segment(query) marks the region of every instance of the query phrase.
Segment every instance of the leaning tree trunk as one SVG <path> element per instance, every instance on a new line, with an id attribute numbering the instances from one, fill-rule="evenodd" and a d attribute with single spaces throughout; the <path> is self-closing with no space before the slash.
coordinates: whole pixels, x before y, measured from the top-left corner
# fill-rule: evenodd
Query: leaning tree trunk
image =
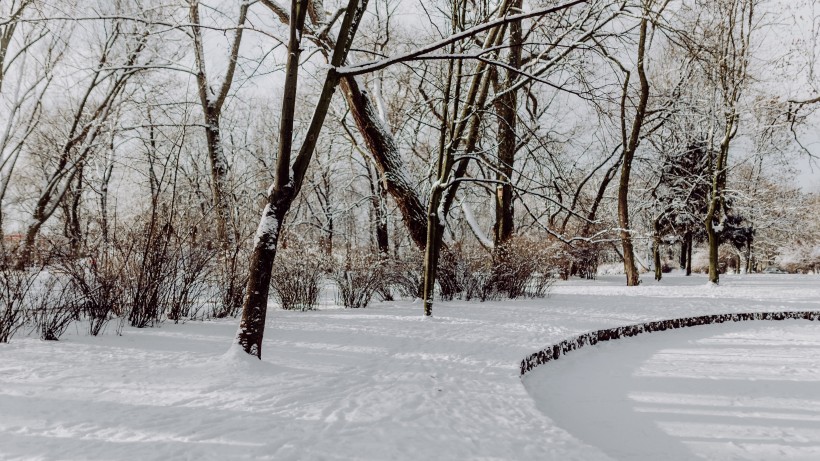
<path id="1" fill-rule="evenodd" d="M 397 145 L 392 135 L 384 125 L 379 116 L 376 108 L 355 77 L 345 77 L 341 83 L 342 91 L 346 99 L 355 123 L 384 181 L 388 193 L 393 197 L 404 220 L 412 240 L 420 250 L 425 247 L 427 239 L 427 224 L 425 207 L 413 182 L 407 174 L 408 170 L 403 162 Z"/>

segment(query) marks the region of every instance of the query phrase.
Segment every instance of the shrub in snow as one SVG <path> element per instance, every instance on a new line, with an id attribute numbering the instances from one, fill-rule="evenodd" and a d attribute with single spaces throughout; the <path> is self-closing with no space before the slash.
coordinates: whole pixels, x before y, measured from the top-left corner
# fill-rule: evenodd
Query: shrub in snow
<path id="1" fill-rule="evenodd" d="M 24 325 L 25 315 L 25 303 L 29 292 L 39 272 L 26 270 L 22 271 L 14 270 L 4 260 L 0 262 L 0 343 L 7 343 L 16 332 Z"/>
<path id="2" fill-rule="evenodd" d="M 553 266 L 554 262 L 551 258 L 551 252 L 537 239 L 522 236 L 515 237 L 496 249 L 490 278 L 487 282 L 493 290 L 508 298 L 529 297 L 542 297 L 546 295 L 553 280 L 549 275 Z"/>
<path id="3" fill-rule="evenodd" d="M 565 279 L 571 276 L 576 276 L 588 279 L 595 279 L 598 273 L 598 269 L 601 251 L 600 244 L 583 241 L 576 242 L 571 246 L 557 240 L 553 240 L 544 255 L 547 259 L 548 265 L 559 269 L 559 274 Z"/>
<path id="4" fill-rule="evenodd" d="M 124 244 L 121 248 L 125 265 L 125 271 L 126 277 L 124 281 L 125 296 L 128 308 L 128 321 L 132 327 L 142 328 L 154 325 L 162 320 L 163 315 L 170 303 L 173 281 L 173 266 L 171 242 L 166 234 L 149 232 L 140 237 L 136 237 L 130 242 Z"/>
<path id="5" fill-rule="evenodd" d="M 708 273 L 709 265 L 709 259 L 708 248 L 704 247 L 702 248 L 694 249 L 692 256 L 692 271 L 696 273 Z"/>
<path id="6" fill-rule="evenodd" d="M 29 305 L 28 314 L 28 320 L 42 340 L 55 341 L 59 339 L 71 323 L 79 319 L 81 307 L 80 299 L 74 298 L 70 285 L 56 276 L 44 272 L 39 278 L 35 288 L 30 291 L 27 301 Z"/>
<path id="7" fill-rule="evenodd" d="M 244 245 L 240 245 L 230 251 L 226 252 L 218 263 L 218 269 L 216 273 L 216 285 L 219 289 L 219 304 L 215 306 L 212 315 L 217 318 L 222 318 L 230 316 L 236 316 L 241 308 L 248 279 L 248 261 L 250 256 L 246 251 L 242 251 Z M 208 269 L 208 261 L 217 262 L 212 255 L 208 255 L 203 261 L 202 270 Z"/>
<path id="8" fill-rule="evenodd" d="M 724 274 L 730 271 L 739 273 L 744 262 L 740 257 L 736 248 L 728 244 L 721 244 L 718 250 L 718 273 Z M 709 260 L 708 247 L 705 246 L 693 252 L 692 263 L 692 271 L 698 273 L 708 273 L 709 269 Z"/>
<path id="9" fill-rule="evenodd" d="M 211 306 L 210 316 L 218 318 L 236 314 L 236 303 L 229 304 L 225 302 L 225 288 L 220 293 L 220 302 L 210 302 L 210 289 L 214 283 L 218 287 L 226 287 L 225 277 L 218 277 L 213 281 L 211 276 L 215 272 L 214 265 L 222 267 L 216 251 L 206 246 L 191 245 L 188 241 L 182 240 L 180 246 L 174 254 L 173 279 L 170 290 L 167 318 L 178 322 L 186 318 L 194 319 L 203 317 L 208 314 L 202 311 L 209 305 Z M 240 272 L 236 271 L 229 275 L 245 281 L 246 277 L 239 276 Z M 235 279 L 232 283 L 237 283 Z"/>
<path id="10" fill-rule="evenodd" d="M 390 259 L 382 263 L 382 276 L 383 278 L 381 286 L 378 290 L 379 295 L 389 291 L 390 297 L 382 296 L 384 299 L 389 300 L 395 290 L 401 297 L 412 299 L 421 297 L 421 292 L 423 277 L 423 257 L 421 253 L 412 249 L 401 257 Z"/>
<path id="11" fill-rule="evenodd" d="M 102 249 L 89 258 L 63 258 L 58 262 L 57 267 L 67 280 L 70 297 L 79 304 L 79 313 L 88 323 L 88 334 L 95 336 L 101 333 L 109 322 L 114 316 L 122 315 L 124 303 L 122 282 L 123 268 L 121 261 L 116 258 L 113 251 Z"/>
<path id="12" fill-rule="evenodd" d="M 450 300 L 456 298 L 467 300 L 477 299 L 486 300 L 495 299 L 498 294 L 489 283 L 491 279 L 491 254 L 483 248 L 472 247 L 460 244 L 455 244 L 442 251 L 437 278 L 440 289 L 439 293 L 442 300 Z"/>
<path id="13" fill-rule="evenodd" d="M 820 246 L 810 243 L 802 243 L 798 242 L 790 245 L 784 246 L 778 249 L 779 254 L 775 260 L 776 264 L 787 272 L 794 273 L 816 273 L 820 267 Z"/>
<path id="14" fill-rule="evenodd" d="M 385 283 L 385 267 L 388 263 L 378 256 L 367 252 L 351 251 L 346 257 L 343 263 L 338 266 L 333 272 L 333 278 L 337 286 L 337 302 L 348 308 L 364 308 L 369 304 L 373 297 Z"/>
<path id="15" fill-rule="evenodd" d="M 169 223 L 161 225 L 149 222 L 141 230 L 127 233 L 124 238 L 115 242 L 115 251 L 123 266 L 122 283 L 128 322 L 134 327 L 141 328 L 154 325 L 164 320 L 165 316 L 176 321 L 186 317 L 195 318 L 206 306 L 213 306 L 212 299 L 205 293 L 213 281 L 208 278 L 214 266 L 220 261 L 218 251 L 208 244 L 198 244 L 189 236 L 177 233 Z M 212 312 L 219 312 L 218 306 Z"/>
<path id="16" fill-rule="evenodd" d="M 476 299 L 484 301 L 505 298 L 530 297 L 544 297 L 553 281 L 552 275 L 555 267 L 553 250 L 541 240 L 527 237 L 515 237 L 500 247 L 491 252 L 482 248 L 453 245 L 442 252 L 437 280 L 439 284 L 441 299 L 446 300 L 456 297 L 467 300 Z"/>
<path id="17" fill-rule="evenodd" d="M 271 290 L 274 297 L 284 310 L 311 310 L 317 307 L 320 289 L 320 282 L 327 265 L 324 259 L 316 255 L 308 255 L 303 252 L 283 249 L 277 252 L 271 277 Z"/>

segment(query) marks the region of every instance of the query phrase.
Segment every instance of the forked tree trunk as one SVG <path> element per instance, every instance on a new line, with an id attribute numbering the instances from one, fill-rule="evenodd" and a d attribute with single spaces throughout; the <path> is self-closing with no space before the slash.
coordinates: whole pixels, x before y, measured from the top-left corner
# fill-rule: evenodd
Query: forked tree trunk
<path id="1" fill-rule="evenodd" d="M 438 211 L 441 201 L 442 192 L 441 188 L 434 188 L 433 192 L 430 199 L 428 210 L 427 233 L 427 242 L 425 248 L 424 258 L 422 300 L 423 298 L 423 314 L 427 317 L 432 316 L 432 308 L 433 304 L 438 264 L 440 257 L 440 250 L 444 227 L 438 218 Z"/>
<path id="2" fill-rule="evenodd" d="M 279 136 L 279 145 L 273 184 L 257 230 L 250 262 L 249 275 L 237 340 L 238 345 L 248 354 L 261 358 L 271 273 L 282 228 L 287 214 L 302 185 L 335 90 L 341 80 L 335 69 L 344 63 L 369 0 L 349 0 L 344 15 L 325 81 L 302 145 L 291 165 L 294 118 L 300 53 L 306 15 L 310 0 L 292 0 L 289 30 L 288 52 Z"/>

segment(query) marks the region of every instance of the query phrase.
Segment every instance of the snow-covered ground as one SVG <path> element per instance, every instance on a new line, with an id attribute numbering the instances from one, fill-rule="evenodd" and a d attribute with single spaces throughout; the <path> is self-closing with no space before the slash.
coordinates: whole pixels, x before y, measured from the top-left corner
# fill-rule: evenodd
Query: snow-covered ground
<path id="1" fill-rule="evenodd" d="M 635 288 L 622 287 L 622 277 L 559 283 L 548 299 L 490 303 L 439 303 L 433 320 L 422 320 L 420 303 L 384 303 L 362 310 L 329 309 L 315 312 L 270 311 L 262 364 L 225 354 L 236 329 L 236 321 L 198 322 L 139 330 L 126 328 L 122 337 L 111 334 L 95 338 L 72 333 L 59 342 L 44 342 L 19 336 L 0 348 L 0 459 L 190 460 L 289 459 L 518 459 L 561 460 L 638 459 L 612 450 L 619 440 L 632 451 L 643 438 L 658 438 L 648 447 L 656 449 L 668 441 L 672 449 L 701 453 L 738 454 L 734 448 L 716 447 L 723 432 L 728 444 L 754 436 L 761 447 L 777 445 L 796 454 L 817 455 L 820 439 L 813 426 L 820 400 L 806 394 L 816 378 L 809 355 L 817 356 L 820 328 L 807 322 L 755 323 L 698 328 L 639 336 L 575 352 L 520 379 L 518 365 L 526 355 L 562 339 L 594 329 L 687 315 L 742 311 L 810 310 L 820 308 L 820 278 L 814 276 L 755 275 L 726 277 L 720 287 L 707 287 L 704 277 L 670 277 Z M 555 399 L 559 388 L 577 400 L 611 400 L 603 421 L 626 432 L 633 422 L 639 432 L 616 438 L 600 433 L 606 429 L 590 418 L 573 419 Z M 620 376 L 584 375 L 582 364 L 603 358 Z M 774 352 L 767 359 L 745 360 L 745 351 L 770 351 L 756 344 L 771 344 Z M 744 383 L 751 377 L 768 380 L 772 393 L 760 393 Z M 697 358 L 675 367 L 668 355 L 689 351 Z M 754 418 L 737 430 L 733 419 L 746 414 L 783 416 Z M 732 395 L 725 380 L 730 378 L 751 395 Z M 667 373 L 668 389 L 658 379 L 645 386 L 652 373 Z M 792 350 L 806 351 L 792 362 L 784 360 Z M 730 349 L 741 355 L 730 360 L 720 354 Z M 588 394 L 594 388 L 609 391 L 601 397 Z M 792 388 L 806 391 L 790 398 Z M 716 382 L 714 390 L 701 382 Z M 572 383 L 573 375 L 587 382 Z"/>

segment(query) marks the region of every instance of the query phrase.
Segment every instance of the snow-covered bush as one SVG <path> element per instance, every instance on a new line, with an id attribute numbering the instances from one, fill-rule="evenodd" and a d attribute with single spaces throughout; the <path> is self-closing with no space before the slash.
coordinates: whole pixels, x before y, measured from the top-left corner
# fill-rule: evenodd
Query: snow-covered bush
<path id="1" fill-rule="evenodd" d="M 282 308 L 286 310 L 311 310 L 317 307 L 320 289 L 320 282 L 328 264 L 322 257 L 288 249 L 282 249 L 277 252 L 271 278 L 271 292 Z"/>
<path id="2" fill-rule="evenodd" d="M 337 297 L 337 302 L 348 308 L 364 308 L 369 304 L 373 297 L 385 283 L 385 271 L 386 261 L 376 255 L 362 251 L 351 251 L 345 259 L 333 272 L 333 278 L 338 288 Z"/>
<path id="3" fill-rule="evenodd" d="M 779 254 L 775 261 L 778 266 L 790 273 L 816 273 L 820 267 L 820 246 L 810 243 L 795 243 L 793 244 L 784 246 L 779 249 Z"/>

